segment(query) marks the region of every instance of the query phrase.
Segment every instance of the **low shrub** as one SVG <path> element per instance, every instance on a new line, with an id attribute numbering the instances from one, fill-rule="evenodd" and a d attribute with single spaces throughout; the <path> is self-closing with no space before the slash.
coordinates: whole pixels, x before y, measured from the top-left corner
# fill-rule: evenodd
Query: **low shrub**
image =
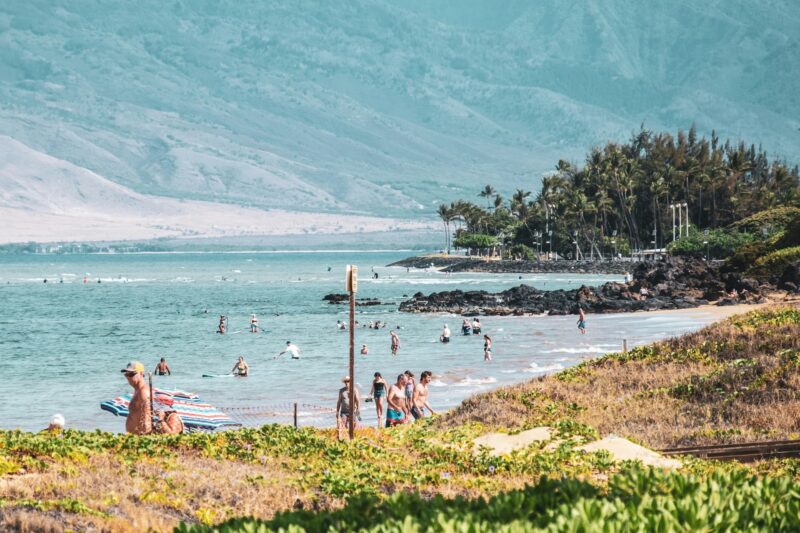
<path id="1" fill-rule="evenodd" d="M 757 259 L 752 267 L 747 270 L 746 274 L 757 278 L 766 279 L 780 276 L 790 264 L 800 261 L 800 246 L 793 247 L 777 250 Z"/>
<path id="2" fill-rule="evenodd" d="M 761 235 L 765 233 L 768 235 L 784 230 L 791 222 L 800 220 L 800 208 L 794 207 L 779 207 L 756 213 L 730 225 L 730 229 L 736 231 L 753 233 Z"/>
<path id="3" fill-rule="evenodd" d="M 364 496 L 351 499 L 343 509 L 316 513 L 304 510 L 277 514 L 273 520 L 234 519 L 214 527 L 181 524 L 175 531 L 179 533 L 217 532 L 221 533 L 287 531 L 341 532 L 345 531 L 390 532 L 422 531 L 439 532 L 468 531 L 472 532 L 573 531 L 675 531 L 698 530 L 733 531 L 790 531 L 800 529 L 800 494 L 789 476 L 763 478 L 750 475 L 741 470 L 715 469 L 706 476 L 672 473 L 630 465 L 609 479 L 608 490 L 603 490 L 585 481 L 564 478 L 558 479 L 541 478 L 536 484 L 523 489 L 500 493 L 488 500 L 461 498 L 448 499 L 438 496 L 429 499 L 417 493 L 399 493 L 384 501 Z"/>

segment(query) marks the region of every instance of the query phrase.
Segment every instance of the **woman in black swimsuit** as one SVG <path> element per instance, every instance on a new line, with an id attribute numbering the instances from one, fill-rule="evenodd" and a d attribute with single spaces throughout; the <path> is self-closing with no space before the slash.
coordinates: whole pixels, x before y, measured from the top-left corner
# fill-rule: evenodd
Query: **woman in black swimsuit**
<path id="1" fill-rule="evenodd" d="M 383 411 L 383 405 L 382 400 L 386 395 L 387 386 L 386 382 L 381 376 L 380 372 L 375 372 L 370 394 L 374 400 L 375 404 L 378 421 L 378 428 L 382 427 Z"/>

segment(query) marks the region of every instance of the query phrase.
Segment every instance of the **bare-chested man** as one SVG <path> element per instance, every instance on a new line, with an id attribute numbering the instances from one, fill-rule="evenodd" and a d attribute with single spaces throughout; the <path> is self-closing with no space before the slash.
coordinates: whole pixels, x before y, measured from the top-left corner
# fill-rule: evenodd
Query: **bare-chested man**
<path id="1" fill-rule="evenodd" d="M 411 413 L 415 420 L 425 417 L 424 409 L 428 409 L 433 416 L 437 413 L 430 407 L 428 400 L 428 385 L 431 381 L 432 373 L 427 370 L 421 373 L 419 382 L 414 389 L 412 404 Z"/>
<path id="2" fill-rule="evenodd" d="M 397 382 L 389 387 L 387 398 L 388 406 L 386 416 L 386 427 L 391 427 L 406 422 L 407 416 L 405 394 L 404 390 L 407 378 L 404 373 L 397 376 Z"/>
<path id="3" fill-rule="evenodd" d="M 124 374 L 128 382 L 134 389 L 133 395 L 129 404 L 129 412 L 126 422 L 126 432 L 133 434 L 142 435 L 152 433 L 152 421 L 150 401 L 150 391 L 145 380 L 144 374 L 145 370 L 143 364 L 137 361 L 133 361 L 128 364 L 126 368 L 120 371 Z"/>
<path id="4" fill-rule="evenodd" d="M 391 339 L 391 350 L 392 356 L 396 356 L 400 345 L 400 342 L 399 337 L 395 331 L 391 331 L 390 333 Z"/>
<path id="5" fill-rule="evenodd" d="M 159 362 L 156 366 L 155 370 L 155 374 L 158 376 L 171 375 L 171 370 L 168 364 L 162 356 Z"/>

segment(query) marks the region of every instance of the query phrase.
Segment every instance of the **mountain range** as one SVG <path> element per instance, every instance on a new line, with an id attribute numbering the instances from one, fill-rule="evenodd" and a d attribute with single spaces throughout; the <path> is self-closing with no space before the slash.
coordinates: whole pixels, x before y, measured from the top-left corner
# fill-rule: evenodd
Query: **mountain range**
<path id="1" fill-rule="evenodd" d="M 629 0 L 504 0 L 357 0 L 353 2 L 224 0 L 141 0 L 133 3 L 98 0 L 13 0 L 0 4 L 0 154 L 0 211 L 11 223 L 0 229 L 0 242 L 48 238 L 68 216 L 74 226 L 91 219 L 97 238 L 123 238 L 118 225 L 102 226 L 117 213 L 157 237 L 168 216 L 173 235 L 210 235 L 204 212 L 235 219 L 221 235 L 270 231 L 268 219 L 287 231 L 304 231 L 301 214 L 328 229 L 419 227 L 410 219 L 432 219 L 436 203 L 474 195 L 487 182 L 506 194 L 517 187 L 533 189 L 559 159 L 580 160 L 591 147 L 610 140 L 625 140 L 643 124 L 651 130 L 688 128 L 763 145 L 772 154 L 794 162 L 800 160 L 800 3 L 787 0 L 634 2 Z M 196 203 L 183 214 L 165 200 Z M 35 235 L 28 229 L 42 221 Z"/>

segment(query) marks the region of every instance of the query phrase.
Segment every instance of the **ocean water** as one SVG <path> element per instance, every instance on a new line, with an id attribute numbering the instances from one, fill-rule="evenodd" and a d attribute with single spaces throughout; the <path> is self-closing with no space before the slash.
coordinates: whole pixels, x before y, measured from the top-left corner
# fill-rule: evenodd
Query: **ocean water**
<path id="1" fill-rule="evenodd" d="M 155 387 L 190 391 L 223 408 L 250 408 L 270 416 L 242 418 L 248 424 L 291 421 L 291 403 L 299 403 L 300 425 L 332 426 L 337 392 L 348 367 L 348 334 L 335 328 L 337 320 L 347 321 L 347 306 L 324 303 L 323 295 L 344 291 L 345 264 L 360 266 L 359 298 L 378 298 L 383 305 L 357 308 L 357 319 L 362 325 L 373 319 L 388 322 L 390 328 L 377 330 L 359 327 L 356 332 L 357 349 L 367 343 L 369 356 L 356 355 L 356 381 L 362 393 L 368 393 L 374 371 L 380 371 L 389 382 L 404 370 L 434 372 L 430 401 L 437 411 L 452 407 L 471 394 L 564 368 L 589 357 L 620 349 L 624 337 L 631 346 L 697 329 L 713 320 L 713 314 L 699 310 L 672 313 L 589 315 L 587 335 L 578 334 L 575 317 L 483 317 L 484 329 L 494 340 L 494 362 L 484 363 L 481 337 L 459 335 L 460 317 L 443 314 L 407 314 L 396 311 L 400 301 L 418 291 L 464 290 L 502 290 L 523 282 L 546 290 L 607 282 L 616 276 L 556 274 L 507 275 L 467 273 L 448 275 L 437 272 L 383 266 L 410 254 L 406 252 L 281 252 L 113 255 L 35 256 L 0 256 L 0 428 L 43 429 L 52 413 L 63 413 L 70 428 L 124 431 L 124 420 L 99 410 L 99 403 L 127 391 L 128 385 L 119 371 L 129 360 L 141 360 L 151 371 L 161 356 L 167 358 L 174 375 L 153 378 Z M 202 374 L 225 374 L 242 354 L 252 369 L 247 379 L 202 378 Z M 273 358 L 289 339 L 301 348 L 301 359 Z M 391 357 L 389 329 L 399 327 L 401 346 L 397 358 Z M 249 314 L 257 313 L 263 331 L 255 335 L 248 332 Z M 215 333 L 220 313 L 229 316 L 229 334 Z M 437 342 L 445 322 L 454 333 L 449 345 Z M 376 422 L 373 404 L 363 405 L 364 423 Z"/>

